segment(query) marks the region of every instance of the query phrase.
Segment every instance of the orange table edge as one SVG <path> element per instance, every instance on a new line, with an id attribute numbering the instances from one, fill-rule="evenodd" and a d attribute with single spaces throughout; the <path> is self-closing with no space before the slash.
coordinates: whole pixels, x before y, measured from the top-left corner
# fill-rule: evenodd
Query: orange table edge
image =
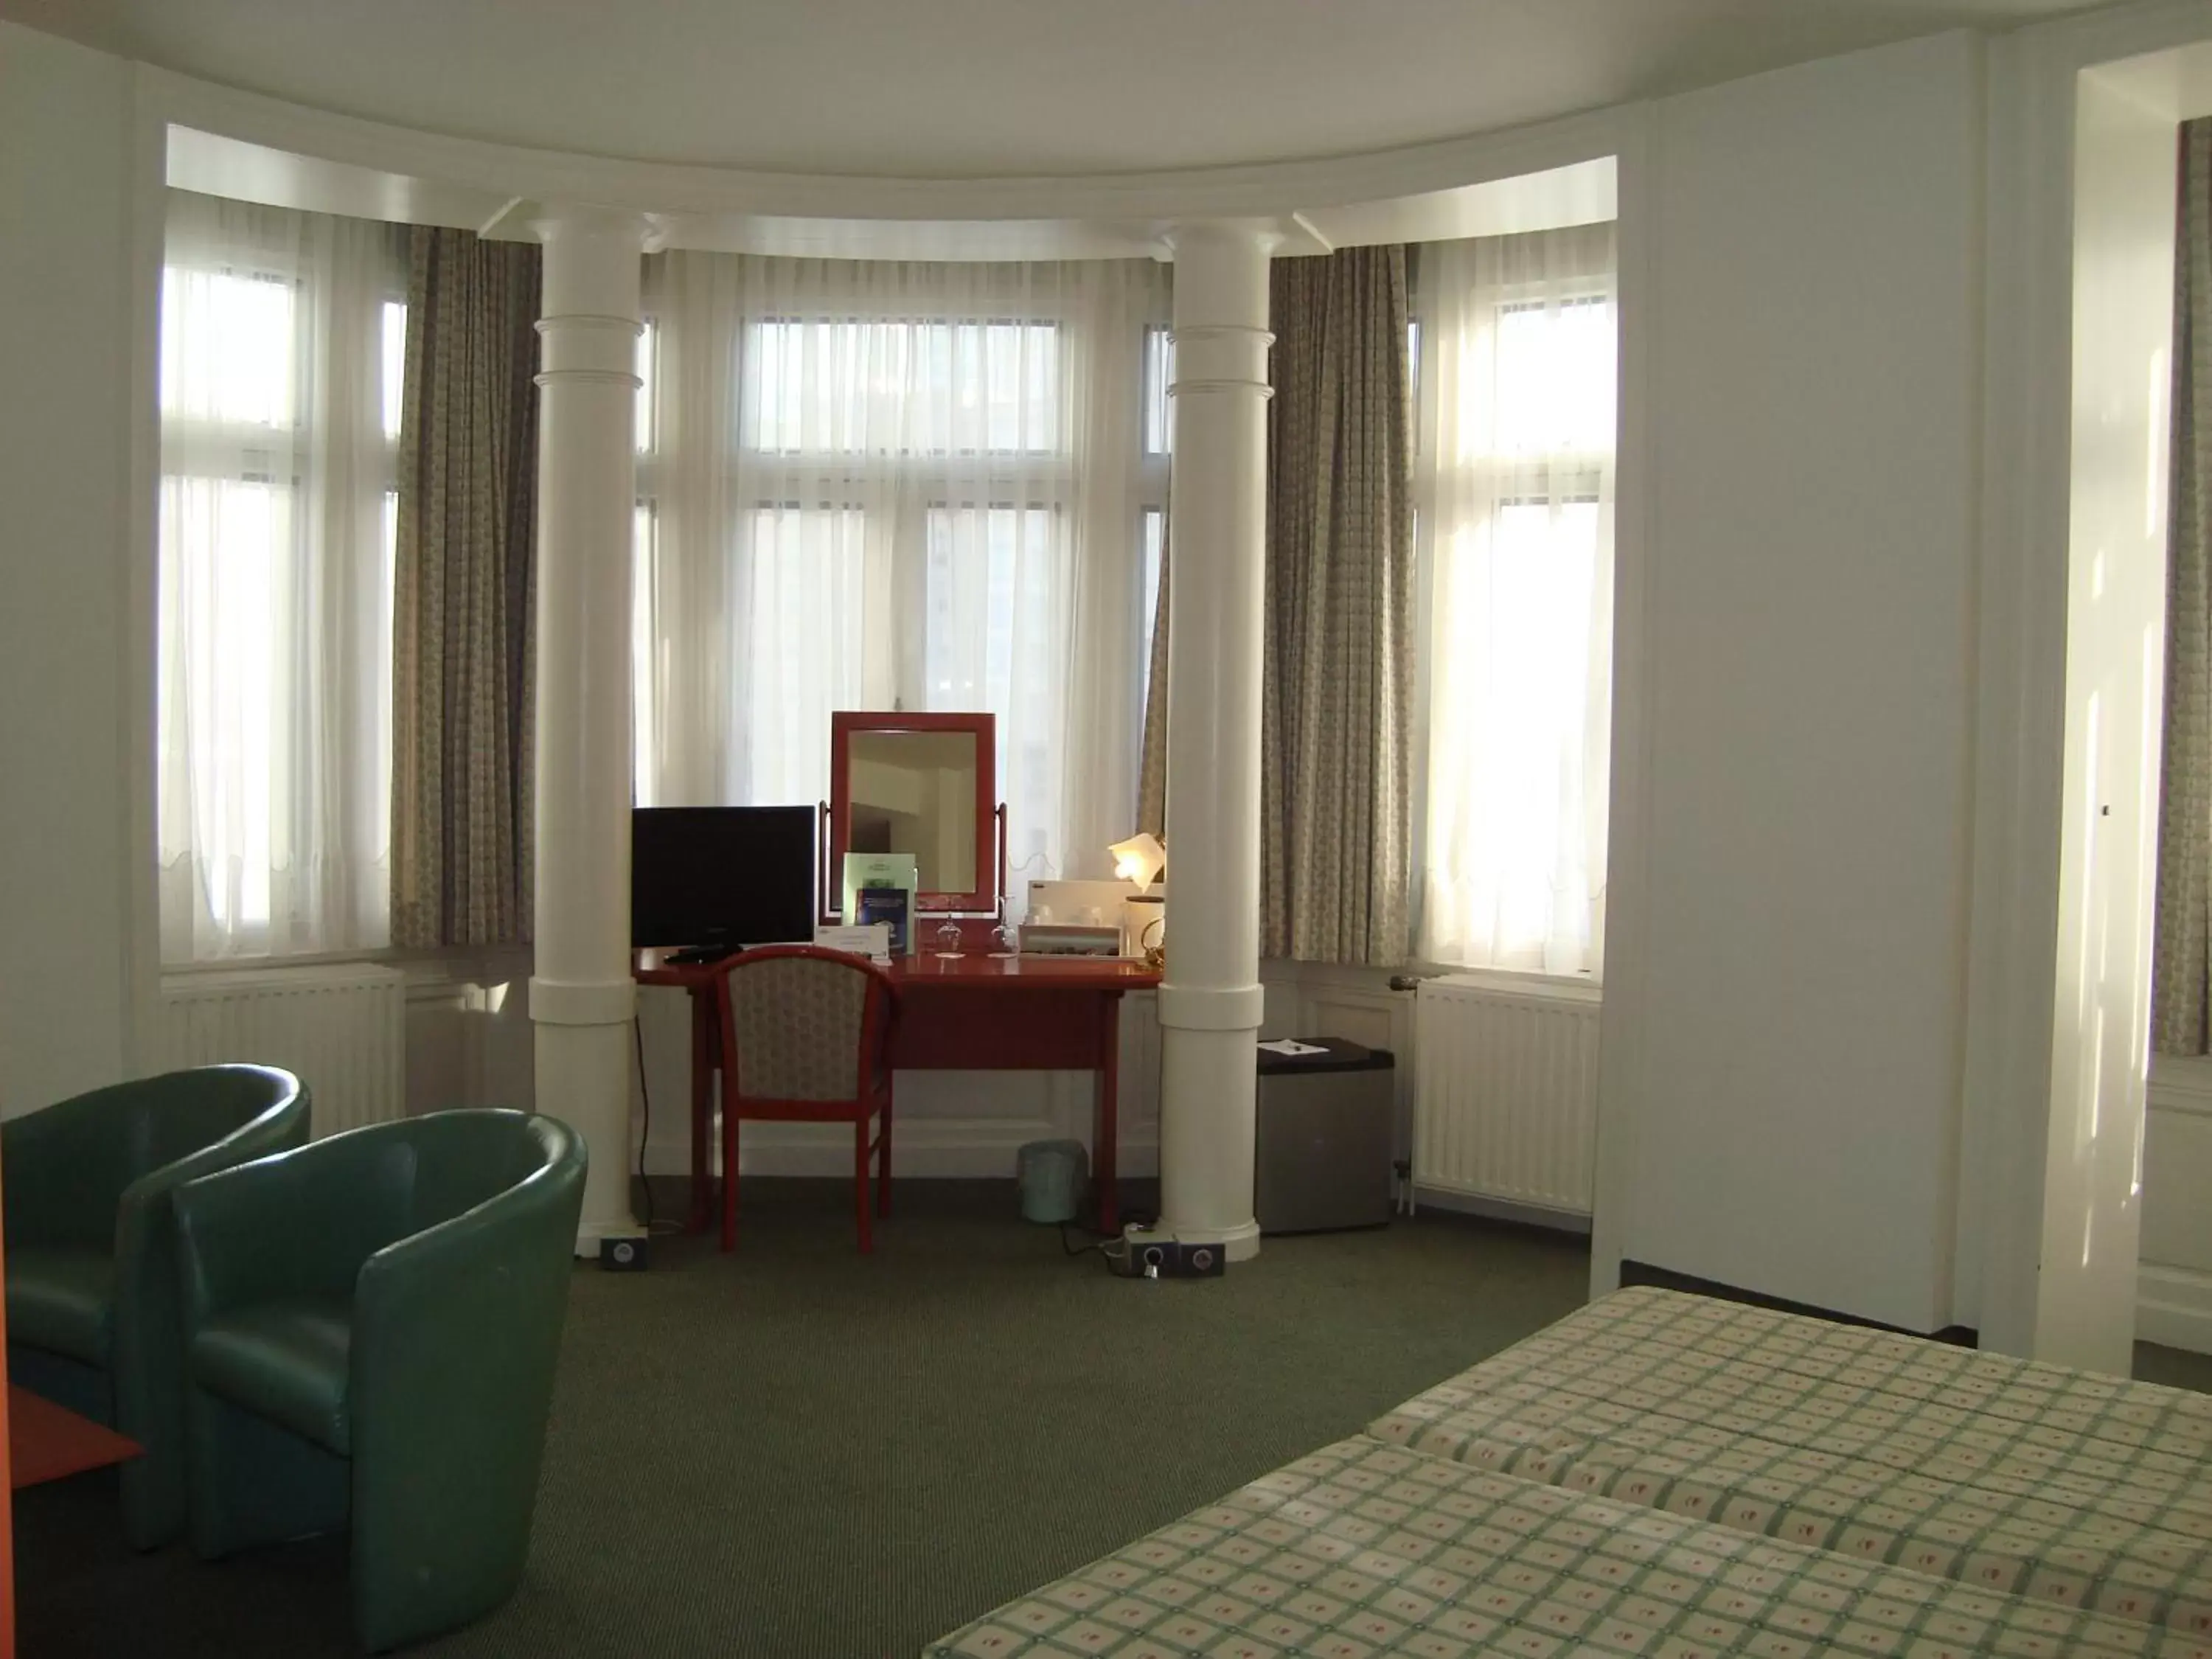
<path id="1" fill-rule="evenodd" d="M 11 1382 L 7 1389 L 7 1428 L 11 1489 L 19 1489 L 119 1462 L 143 1454 L 142 1446 L 125 1436 Z"/>

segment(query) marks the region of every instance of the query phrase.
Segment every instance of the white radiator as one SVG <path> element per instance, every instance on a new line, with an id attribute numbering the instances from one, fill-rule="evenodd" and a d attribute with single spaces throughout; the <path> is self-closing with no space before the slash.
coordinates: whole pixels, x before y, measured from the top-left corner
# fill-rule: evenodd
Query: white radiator
<path id="1" fill-rule="evenodd" d="M 280 1066 L 298 1075 L 311 1091 L 314 1136 L 402 1116 L 404 1111 L 406 980 L 401 971 L 364 963 L 173 974 L 162 979 L 159 1036 L 162 1069 L 243 1060 Z"/>
<path id="2" fill-rule="evenodd" d="M 1417 1093 L 1412 1167 L 1415 1187 L 1588 1216 L 1591 1211 L 1601 992 L 1596 987 L 1497 975 L 1455 975 L 1421 981 L 1416 997 Z"/>

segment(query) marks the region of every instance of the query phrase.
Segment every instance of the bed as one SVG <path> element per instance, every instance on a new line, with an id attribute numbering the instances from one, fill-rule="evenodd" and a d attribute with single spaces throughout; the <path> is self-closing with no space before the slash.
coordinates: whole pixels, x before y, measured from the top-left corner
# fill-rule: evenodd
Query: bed
<path id="1" fill-rule="evenodd" d="M 1361 1436 L 1323 1449 L 930 1644 L 924 1659 L 1273 1659 L 1293 1654 L 1312 1659 L 1462 1659 L 1463 1656 L 1638 1655 L 1651 1659 L 1792 1659 L 1817 1653 L 1864 1657 L 2007 1655 L 2026 1659 L 2136 1655 L 2198 1659 L 2212 1651 L 2172 1629 L 1987 1591 L 1917 1572 L 1695 1522 L 1664 1511 L 1470 1468 Z"/>
<path id="2" fill-rule="evenodd" d="M 1607 1494 L 1699 1519 L 2066 1606 L 2087 1606 L 2204 1635 L 2212 1632 L 2212 1396 L 2101 1376 L 1895 1334 L 1650 1288 L 1610 1296 L 1407 1402 L 1369 1426 L 1371 1436 L 1434 1455 L 1569 1488 Z"/>
<path id="3" fill-rule="evenodd" d="M 1905 1659 L 2134 1654 L 2212 1658 L 2212 1398 L 1666 1291 L 1635 1288 L 1605 1298 L 1406 1402 L 1352 1439 L 1322 1449 L 930 1644 L 925 1659 L 1103 1655 L 1116 1659 L 1523 1656 L 1898 1656 Z"/>

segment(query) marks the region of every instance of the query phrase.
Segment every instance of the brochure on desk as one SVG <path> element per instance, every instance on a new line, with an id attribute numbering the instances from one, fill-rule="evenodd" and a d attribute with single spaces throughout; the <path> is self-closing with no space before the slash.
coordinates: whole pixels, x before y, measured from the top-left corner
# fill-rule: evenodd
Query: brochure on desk
<path id="1" fill-rule="evenodd" d="M 888 965 L 891 953 L 888 926 L 879 923 L 863 926 L 817 926 L 812 940 L 817 946 L 865 957 L 880 965 Z"/>
<path id="2" fill-rule="evenodd" d="M 910 954 L 915 947 L 915 896 L 918 883 L 917 861 L 913 854 L 848 853 L 844 860 L 842 916 L 846 926 L 888 925 L 893 956 Z"/>

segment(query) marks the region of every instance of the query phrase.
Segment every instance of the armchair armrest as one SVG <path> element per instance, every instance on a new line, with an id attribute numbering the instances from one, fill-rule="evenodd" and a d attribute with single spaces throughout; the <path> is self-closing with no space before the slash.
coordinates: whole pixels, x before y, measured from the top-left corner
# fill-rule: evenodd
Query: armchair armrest
<path id="1" fill-rule="evenodd" d="M 363 1262 L 404 1228 L 413 1173 L 412 1151 L 403 1142 L 361 1145 L 353 1137 L 338 1137 L 203 1176 L 173 1190 L 181 1281 L 187 1330 L 224 1310 L 287 1294 L 351 1297 Z"/>
<path id="2" fill-rule="evenodd" d="M 437 1627 L 497 1604 L 522 1573 L 570 1282 L 584 1186 L 585 1146 L 562 1129 L 560 1154 L 516 1185 L 447 1220 L 378 1250 L 362 1269 L 354 1313 L 349 1396 L 355 1455 L 353 1504 L 356 1575 L 421 1586 L 415 1627 Z"/>
<path id="3" fill-rule="evenodd" d="M 530 1373 L 533 1329 L 556 1336 L 569 1288 L 583 1182 L 580 1141 L 572 1160 L 549 1164 L 515 1186 L 456 1216 L 375 1250 L 360 1269 L 355 1310 L 355 1366 L 358 1380 L 377 1386 L 420 1381 L 426 1369 L 446 1375 L 445 1355 L 460 1355 L 466 1372 L 486 1382 L 489 1398 L 513 1400 L 510 1389 L 492 1381 L 499 1372 Z"/>

